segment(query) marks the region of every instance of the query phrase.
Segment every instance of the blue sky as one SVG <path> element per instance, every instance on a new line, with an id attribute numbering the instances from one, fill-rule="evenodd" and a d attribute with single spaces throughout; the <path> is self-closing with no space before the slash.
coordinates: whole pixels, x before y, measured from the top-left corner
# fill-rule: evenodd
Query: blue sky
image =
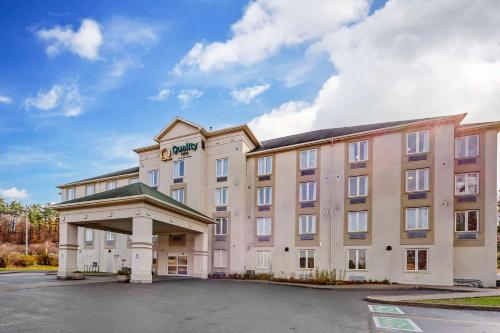
<path id="1" fill-rule="evenodd" d="M 456 2 L 448 2 L 437 8 L 427 8 L 415 0 L 404 4 L 399 1 L 384 7 L 385 2 L 360 0 L 333 2 L 318 0 L 317 6 L 304 7 L 300 1 L 259 0 L 255 1 L 205 0 L 180 1 L 0 1 L 0 44 L 3 50 L 0 54 L 0 195 L 29 202 L 59 201 L 55 185 L 136 165 L 138 161 L 130 149 L 152 143 L 152 139 L 165 124 L 178 115 L 208 127 L 221 127 L 248 122 L 261 139 L 323 127 L 463 112 L 462 105 L 469 107 L 479 100 L 483 101 L 472 120 L 490 120 L 494 115 L 489 109 L 498 101 L 479 87 L 457 87 L 438 95 L 433 87 L 424 89 L 414 83 L 435 79 L 436 87 L 442 86 L 441 77 L 458 67 L 484 65 L 484 57 L 458 58 L 450 64 L 449 72 L 436 69 L 425 73 L 415 68 L 416 62 L 429 61 L 438 66 L 442 59 L 425 59 L 430 54 L 440 54 L 443 41 L 456 41 L 457 31 L 452 31 L 433 43 L 427 42 L 428 24 L 436 24 L 455 9 Z M 483 46 L 495 48 L 486 33 L 473 37 Z M 447 105 L 451 93 L 465 96 L 455 105 Z M 478 30 L 489 25 L 476 13 Z M 432 16 L 426 24 L 420 23 L 418 14 Z M 485 6 L 476 9 L 485 15 L 492 10 Z M 383 87 L 396 79 L 402 82 L 397 86 Z M 425 107 L 415 108 L 415 100 L 422 101 Z M 465 70 L 457 80 L 469 79 Z M 496 80 L 485 72 L 481 74 L 488 80 Z M 395 95 L 380 101 L 384 94 Z M 496 48 L 491 56 L 499 57 Z M 425 96 L 436 102 L 430 105 Z M 466 47 L 465 40 L 457 47 Z M 457 18 L 457 28 L 463 23 Z"/>

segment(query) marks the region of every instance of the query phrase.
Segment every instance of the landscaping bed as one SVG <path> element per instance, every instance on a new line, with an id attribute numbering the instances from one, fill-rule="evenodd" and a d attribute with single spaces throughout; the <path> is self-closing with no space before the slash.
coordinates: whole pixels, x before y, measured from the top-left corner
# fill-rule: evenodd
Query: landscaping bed
<path id="1" fill-rule="evenodd" d="M 418 302 L 424 303 L 437 304 L 460 305 L 486 306 L 495 306 L 500 308 L 500 296 L 487 296 L 483 297 L 471 297 L 447 299 L 422 300 Z"/>

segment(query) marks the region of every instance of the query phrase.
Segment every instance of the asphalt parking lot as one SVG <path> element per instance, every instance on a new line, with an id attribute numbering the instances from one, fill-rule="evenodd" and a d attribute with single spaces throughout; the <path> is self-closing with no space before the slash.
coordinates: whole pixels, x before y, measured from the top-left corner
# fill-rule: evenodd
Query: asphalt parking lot
<path id="1" fill-rule="evenodd" d="M 397 310 L 384 308 L 374 309 L 385 313 L 371 312 L 364 297 L 371 294 L 394 294 L 411 293 L 407 290 L 380 291 L 358 290 L 319 290 L 286 286 L 241 282 L 192 279 L 164 281 L 149 285 L 120 284 L 115 282 L 83 285 L 71 285 L 0 291 L 0 332 L 149 332 L 323 332 L 407 332 L 413 330 L 385 329 L 383 325 L 392 325 L 403 329 L 416 328 L 415 332 L 500 332 L 500 312 L 489 312 L 401 307 Z M 16 278 L 20 284 L 23 279 L 32 280 L 34 276 L 0 276 L 0 284 L 15 283 Z M 415 326 L 407 324 L 408 318 Z M 52 275 L 43 279 L 54 279 Z"/>

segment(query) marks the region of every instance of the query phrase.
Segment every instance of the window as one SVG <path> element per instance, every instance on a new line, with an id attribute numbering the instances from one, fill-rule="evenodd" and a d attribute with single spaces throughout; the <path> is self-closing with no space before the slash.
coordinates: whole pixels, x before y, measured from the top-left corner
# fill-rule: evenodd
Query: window
<path id="1" fill-rule="evenodd" d="M 227 266 L 227 250 L 219 249 L 221 250 L 214 250 L 214 257 L 213 255 L 214 261 L 214 267 L 219 268 L 226 268 Z"/>
<path id="2" fill-rule="evenodd" d="M 314 201 L 316 200 L 316 182 L 303 182 L 305 183 L 300 183 L 299 193 L 299 197 L 301 202 Z"/>
<path id="3" fill-rule="evenodd" d="M 272 230 L 271 219 L 270 217 L 261 217 L 256 219 L 257 229 L 257 236 L 269 236 L 272 234 Z"/>
<path id="4" fill-rule="evenodd" d="M 92 183 L 91 185 L 87 185 L 86 187 L 85 194 L 86 196 L 94 194 L 94 186 Z"/>
<path id="5" fill-rule="evenodd" d="M 418 208 L 406 208 L 406 230 L 426 230 L 429 228 L 428 223 L 428 207 L 420 207 Z"/>
<path id="6" fill-rule="evenodd" d="M 479 232 L 479 210 L 469 210 L 467 211 L 459 211 L 455 212 L 455 232 Z"/>
<path id="7" fill-rule="evenodd" d="M 257 200 L 258 202 L 258 206 L 272 205 L 272 187 L 261 187 L 259 188 L 258 189 L 258 196 Z"/>
<path id="8" fill-rule="evenodd" d="M 158 170 L 150 170 L 149 173 L 149 178 L 150 186 L 153 187 L 157 187 L 159 184 L 159 174 Z"/>
<path id="9" fill-rule="evenodd" d="M 309 150 L 305 150 L 300 152 L 300 169 L 303 170 L 312 169 L 316 168 L 316 160 L 317 150 L 315 149 L 311 149 Z"/>
<path id="10" fill-rule="evenodd" d="M 217 218 L 215 219 L 216 223 L 214 230 L 214 234 L 217 235 L 227 235 L 228 233 L 228 219 L 226 218 Z"/>
<path id="11" fill-rule="evenodd" d="M 424 249 L 407 249 L 406 252 L 406 271 L 418 272 L 419 271 L 428 271 L 428 250 Z"/>
<path id="12" fill-rule="evenodd" d="M 139 183 L 137 182 L 139 182 L 139 178 L 137 177 L 133 177 L 135 178 L 130 178 L 129 180 L 129 184 Z"/>
<path id="13" fill-rule="evenodd" d="M 315 234 L 316 232 L 316 215 L 300 215 L 299 218 L 299 233 L 302 234 Z"/>
<path id="14" fill-rule="evenodd" d="M 184 160 L 178 160 L 173 162 L 173 177 L 174 179 L 183 178 L 184 176 Z"/>
<path id="15" fill-rule="evenodd" d="M 89 242 L 87 243 L 93 242 L 93 237 L 94 239 L 93 235 L 94 237 L 93 229 L 87 228 L 85 228 L 85 242 Z"/>
<path id="16" fill-rule="evenodd" d="M 268 175 L 272 174 L 272 156 L 266 156 L 268 157 L 263 157 L 258 159 L 258 174 L 259 176 L 264 175 Z"/>
<path id="17" fill-rule="evenodd" d="M 110 231 L 106 232 L 105 239 L 107 242 L 111 242 L 115 241 L 115 234 L 112 232 L 108 232 Z"/>
<path id="18" fill-rule="evenodd" d="M 116 182 L 112 181 L 114 182 L 107 182 L 106 185 L 106 190 L 112 190 L 116 188 Z"/>
<path id="19" fill-rule="evenodd" d="M 407 133 L 407 154 L 425 153 L 429 151 L 429 130 L 424 130 L 415 132 Z"/>
<path id="20" fill-rule="evenodd" d="M 299 253 L 299 267 L 302 269 L 314 269 L 315 267 L 315 251 L 313 250 L 300 250 Z"/>
<path id="21" fill-rule="evenodd" d="M 348 232 L 367 232 L 368 230 L 368 212 L 366 211 L 358 211 L 356 212 L 348 212 Z"/>
<path id="22" fill-rule="evenodd" d="M 222 188 L 216 188 L 215 191 L 215 204 L 217 207 L 226 206 L 228 205 L 228 188 L 226 187 Z"/>
<path id="23" fill-rule="evenodd" d="M 216 177 L 224 177 L 228 176 L 228 159 L 226 158 L 222 159 L 217 159 L 216 162 Z"/>
<path id="24" fill-rule="evenodd" d="M 351 163 L 356 162 L 367 161 L 368 159 L 368 141 L 366 140 L 364 141 L 354 142 L 349 144 L 349 162 Z"/>
<path id="25" fill-rule="evenodd" d="M 184 189 L 176 189 L 172 190 L 172 198 L 177 201 L 184 204 L 185 202 L 185 195 L 184 197 L 185 192 Z"/>
<path id="26" fill-rule="evenodd" d="M 459 174 L 455 175 L 455 195 L 470 195 L 479 193 L 479 173 L 467 173 L 465 174 Z"/>
<path id="27" fill-rule="evenodd" d="M 257 250 L 257 259 L 256 268 L 259 269 L 270 269 L 271 267 L 271 251 L 267 250 Z"/>
<path id="28" fill-rule="evenodd" d="M 352 270 L 365 270 L 366 268 L 366 256 L 367 250 L 363 249 L 350 249 L 348 252 L 348 268 Z"/>
<path id="29" fill-rule="evenodd" d="M 408 192 L 429 191 L 429 168 L 424 168 L 426 169 L 422 169 L 408 170 L 406 172 L 406 191 Z"/>
<path id="30" fill-rule="evenodd" d="M 68 188 L 66 191 L 66 198 L 67 200 L 71 200 L 75 199 L 75 188 Z"/>
<path id="31" fill-rule="evenodd" d="M 455 157 L 458 158 L 471 157 L 475 157 L 479 155 L 479 135 L 471 135 L 469 136 L 459 137 L 455 139 Z"/>
<path id="32" fill-rule="evenodd" d="M 348 190 L 348 196 L 351 197 L 360 197 L 367 196 L 368 194 L 368 176 L 356 176 L 354 177 L 349 177 L 348 182 L 349 185 Z"/>

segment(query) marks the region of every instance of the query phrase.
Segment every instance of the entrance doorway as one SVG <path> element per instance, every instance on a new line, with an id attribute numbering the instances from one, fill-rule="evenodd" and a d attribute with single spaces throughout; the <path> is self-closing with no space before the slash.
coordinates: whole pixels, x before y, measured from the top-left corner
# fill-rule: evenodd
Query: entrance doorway
<path id="1" fill-rule="evenodd" d="M 172 254 L 168 254 L 167 261 L 167 274 L 170 275 L 174 275 L 187 276 L 188 274 L 188 259 L 187 255 L 182 254 L 170 253 Z"/>

